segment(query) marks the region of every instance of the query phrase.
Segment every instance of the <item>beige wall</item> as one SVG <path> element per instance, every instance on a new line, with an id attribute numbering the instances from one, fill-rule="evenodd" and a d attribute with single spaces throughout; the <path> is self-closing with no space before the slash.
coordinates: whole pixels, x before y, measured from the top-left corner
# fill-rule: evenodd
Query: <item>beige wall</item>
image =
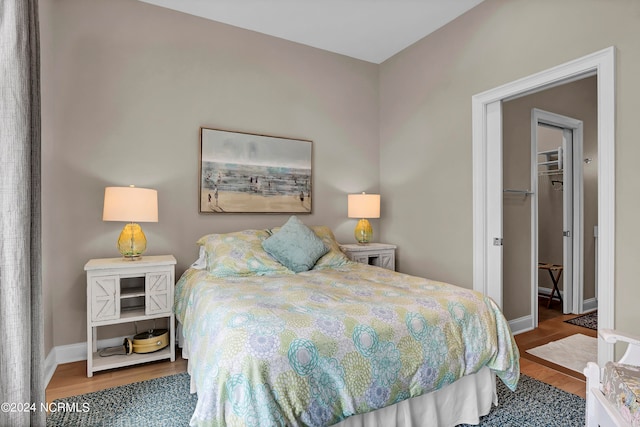
<path id="1" fill-rule="evenodd" d="M 142 224 L 148 239 L 148 254 L 173 253 L 178 260 L 178 275 L 198 256 L 195 241 L 203 234 L 282 225 L 289 215 L 198 215 L 199 126 L 203 126 L 313 140 L 314 213 L 300 217 L 305 223 L 331 225 L 341 241 L 352 242 L 356 221 L 347 218 L 346 193 L 379 190 L 378 99 L 378 66 L 132 0 L 41 0 L 43 121 L 43 266 L 47 324 L 46 352 L 56 346 L 86 341 L 85 277 L 83 267 L 88 259 L 118 256 L 115 244 L 123 224 L 101 221 L 104 186 L 133 184 L 159 190 L 159 223 Z M 379 231 L 378 220 L 373 222 L 374 230 Z"/>
<path id="2" fill-rule="evenodd" d="M 538 0 L 487 0 L 455 21 L 378 66 L 174 12 L 132 0 L 41 0 L 43 107 L 43 219 L 45 318 L 52 323 L 46 328 L 46 348 L 85 341 L 85 290 L 83 266 L 88 258 L 116 256 L 115 244 L 121 225 L 101 222 L 103 187 L 133 183 L 160 190 L 160 223 L 144 225 L 149 242 L 149 254 L 175 253 L 180 273 L 196 256 L 195 239 L 204 233 L 281 224 L 287 216 L 246 215 L 208 216 L 197 214 L 198 128 L 206 126 L 314 140 L 314 214 L 304 217 L 305 222 L 332 225 L 341 241 L 351 241 L 355 221 L 346 219 L 346 192 L 381 190 L 383 217 L 372 224 L 380 240 L 397 244 L 399 270 L 472 287 L 472 226 L 471 99 L 472 95 L 612 45 L 617 49 L 616 160 L 616 326 L 632 332 L 640 320 L 635 304 L 640 296 L 636 278 L 640 272 L 637 215 L 640 182 L 635 159 L 640 158 L 635 125 L 640 107 L 640 48 L 640 3 L 634 0 Z"/>
<path id="3" fill-rule="evenodd" d="M 382 64 L 380 68 L 380 186 L 382 195 L 394 195 L 383 218 L 382 240 L 399 244 L 398 265 L 402 271 L 449 281 L 472 288 L 472 178 L 471 99 L 473 95 L 610 46 L 616 46 L 616 188 L 615 283 L 599 286 L 615 286 L 615 324 L 621 329 L 632 333 L 640 322 L 640 313 L 636 307 L 640 294 L 637 278 L 640 273 L 640 249 L 637 244 L 640 232 L 637 216 L 639 207 L 640 179 L 637 161 L 640 156 L 640 146 L 637 142 L 637 116 L 640 109 L 640 3 L 635 0 L 561 0 L 486 0 L 466 14 Z"/>
<path id="4" fill-rule="evenodd" d="M 583 121 L 583 156 L 595 160 L 589 164 L 583 164 L 584 178 L 584 265 L 584 298 L 591 298 L 595 296 L 593 226 L 597 224 L 597 78 L 593 76 L 503 103 L 503 184 L 505 188 L 531 188 L 531 144 L 531 109 L 536 108 Z M 531 197 L 504 194 L 503 203 L 503 234 L 504 240 L 503 263 L 504 311 L 507 319 L 512 320 L 531 314 L 531 279 L 530 273 L 531 251 Z M 539 261 L 562 264 L 562 192 L 551 190 L 551 180 L 549 176 L 540 176 L 538 184 Z M 551 289 L 553 285 L 547 271 L 541 270 L 539 274 L 540 286 Z M 562 145 L 562 133 L 558 142 L 551 144 Z M 558 241 L 551 236 L 560 236 Z"/>

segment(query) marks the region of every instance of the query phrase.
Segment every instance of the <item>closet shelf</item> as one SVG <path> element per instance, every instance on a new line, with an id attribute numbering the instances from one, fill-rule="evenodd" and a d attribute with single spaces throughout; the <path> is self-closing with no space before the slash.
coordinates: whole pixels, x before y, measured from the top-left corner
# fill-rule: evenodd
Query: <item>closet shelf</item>
<path id="1" fill-rule="evenodd" d="M 563 154 L 562 147 L 558 147 L 558 148 L 550 150 L 542 151 L 537 153 L 538 157 L 538 175 L 549 175 L 558 174 L 562 173 L 563 169 Z M 540 160 L 540 156 L 543 156 L 543 160 Z"/>

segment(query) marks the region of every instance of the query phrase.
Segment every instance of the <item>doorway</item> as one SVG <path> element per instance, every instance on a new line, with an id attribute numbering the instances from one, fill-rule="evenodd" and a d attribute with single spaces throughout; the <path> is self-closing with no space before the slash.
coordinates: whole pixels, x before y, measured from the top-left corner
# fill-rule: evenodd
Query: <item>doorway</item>
<path id="1" fill-rule="evenodd" d="M 571 196 L 573 191 L 573 177 L 566 166 L 572 163 L 571 155 L 573 151 L 573 134 L 572 130 L 540 122 L 536 116 L 532 121 L 532 150 L 536 155 L 532 169 L 536 172 L 535 183 L 537 187 L 534 194 L 537 220 L 537 225 L 532 231 L 532 238 L 537 240 L 537 254 L 532 263 L 538 270 L 538 280 L 531 285 L 536 287 L 538 306 L 535 311 L 537 315 L 533 326 L 537 327 L 540 316 L 540 301 L 548 309 L 559 308 L 562 314 L 568 314 L 574 312 L 572 296 L 575 291 L 572 271 L 579 269 L 572 248 L 573 240 L 579 237 L 576 233 L 571 219 L 574 208 Z"/>
<path id="2" fill-rule="evenodd" d="M 563 314 L 581 314 L 585 310 L 584 295 L 593 295 L 593 276 L 585 273 L 590 267 L 595 271 L 596 258 L 588 255 L 589 262 L 585 263 L 585 252 L 591 256 L 591 246 L 585 247 L 587 230 L 597 224 L 597 210 L 591 200 L 597 199 L 597 182 L 591 186 L 591 178 L 584 180 L 585 163 L 589 169 L 593 168 L 597 147 L 597 139 L 591 130 L 584 138 L 584 121 L 538 109 L 533 109 L 531 116 L 532 185 L 534 189 L 532 213 L 535 217 L 532 239 L 536 239 L 535 246 L 537 259 L 532 260 L 533 266 L 538 268 L 538 279 L 532 285 L 538 297 L 542 293 L 549 294 L 547 309 L 551 306 L 554 296 L 559 300 Z M 574 109 L 590 121 L 595 121 L 597 114 L 595 106 L 585 105 Z M 586 80 L 570 84 L 579 92 L 595 91 L 596 82 Z M 590 192 L 585 212 L 585 188 Z M 585 292 L 585 277 L 589 278 L 589 292 Z M 586 150 L 590 156 L 583 161 L 586 141 Z M 538 321 L 537 317 L 533 326 L 537 327 Z M 538 306 L 533 312 L 538 313 Z"/>
<path id="3" fill-rule="evenodd" d="M 503 169 L 503 287 L 505 306 L 503 310 L 508 320 L 518 319 L 514 332 L 537 328 L 538 298 L 541 292 L 548 297 L 547 305 L 559 308 L 559 314 L 579 313 L 583 312 L 583 225 L 583 188 L 581 175 L 583 168 L 581 161 L 585 140 L 591 158 L 597 159 L 597 76 L 588 77 L 504 102 L 501 107 L 503 132 L 502 143 Z M 588 168 L 592 170 L 598 166 L 595 160 Z M 589 188 L 594 193 L 598 190 L 595 184 Z M 591 269 L 595 262 L 591 259 Z"/>
<path id="4" fill-rule="evenodd" d="M 592 75 L 597 75 L 597 102 L 598 200 L 597 281 L 599 285 L 597 295 L 599 314 L 599 328 L 614 328 L 614 310 L 613 306 L 615 285 L 614 268 L 615 206 L 614 162 L 615 110 L 615 49 L 611 47 L 476 95 L 472 98 L 473 128 L 473 197 L 474 221 L 473 280 L 474 289 L 484 293 L 494 299 L 503 309 L 502 244 L 503 240 L 502 201 L 503 194 L 502 169 L 502 102 Z M 604 344 L 600 339 L 598 347 L 598 363 L 603 364 L 613 358 L 613 346 Z M 510 319 L 512 330 L 532 328 L 532 315 L 528 319 Z"/>

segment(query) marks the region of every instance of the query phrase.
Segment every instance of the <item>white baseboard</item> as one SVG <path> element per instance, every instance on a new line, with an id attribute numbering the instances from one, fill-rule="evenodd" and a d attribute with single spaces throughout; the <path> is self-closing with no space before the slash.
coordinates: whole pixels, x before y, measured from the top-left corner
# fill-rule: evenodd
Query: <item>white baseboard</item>
<path id="1" fill-rule="evenodd" d="M 539 285 L 538 290 L 538 294 L 544 295 L 547 296 L 551 295 L 552 290 L 551 288 L 541 287 Z M 560 291 L 561 296 L 564 296 L 564 292 L 562 291 Z"/>
<path id="2" fill-rule="evenodd" d="M 45 360 L 44 372 L 45 376 L 45 387 L 47 386 L 53 375 L 58 365 L 61 364 L 87 360 L 87 343 L 85 342 L 58 346 L 51 349 Z M 98 348 L 113 347 L 122 345 L 125 336 L 107 339 L 99 340 L 97 344 Z"/>
<path id="3" fill-rule="evenodd" d="M 583 301 L 583 313 L 585 313 L 596 310 L 598 308 L 597 299 L 593 298 L 590 298 Z M 539 294 L 545 295 L 548 296 L 551 294 L 551 288 L 539 287 L 538 290 Z M 562 291 L 561 290 L 561 294 L 564 298 L 564 295 Z"/>
<path id="4" fill-rule="evenodd" d="M 508 322 L 513 335 L 529 331 L 534 329 L 533 324 L 533 316 L 529 315 L 512 320 Z M 597 301 L 595 298 L 591 298 L 584 301 L 583 306 L 583 312 L 586 313 L 597 309 Z M 540 294 L 551 295 L 551 289 L 539 287 L 538 291 Z"/>
<path id="5" fill-rule="evenodd" d="M 522 317 L 512 320 L 508 322 L 513 335 L 517 335 L 517 334 L 529 331 L 534 329 L 533 324 L 533 318 L 530 314 L 526 316 Z"/>
<path id="6" fill-rule="evenodd" d="M 585 313 L 597 310 L 598 306 L 597 299 L 595 298 L 591 298 L 583 301 L 583 312 Z"/>
<path id="7" fill-rule="evenodd" d="M 81 342 L 79 343 L 57 346 L 51 349 L 44 362 L 45 387 L 48 385 L 58 365 L 68 363 L 87 360 L 87 342 Z M 98 340 L 97 345 L 98 350 L 108 347 L 115 347 L 122 346 L 125 338 L 131 338 L 131 336 L 122 336 L 113 338 Z"/>

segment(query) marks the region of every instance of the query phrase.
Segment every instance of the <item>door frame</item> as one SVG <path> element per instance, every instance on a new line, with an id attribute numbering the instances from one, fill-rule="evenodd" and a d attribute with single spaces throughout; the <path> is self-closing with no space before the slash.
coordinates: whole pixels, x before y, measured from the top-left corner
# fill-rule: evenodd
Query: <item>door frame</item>
<path id="1" fill-rule="evenodd" d="M 539 178 L 538 171 L 538 125 L 550 126 L 562 131 L 564 140 L 570 134 L 571 142 L 563 146 L 562 154 L 563 174 L 563 231 L 570 231 L 570 236 L 563 236 L 563 263 L 564 267 L 563 276 L 563 313 L 582 313 L 583 307 L 584 284 L 583 263 L 584 256 L 583 244 L 584 240 L 583 213 L 583 173 L 582 169 L 583 147 L 583 121 L 570 117 L 539 109 L 533 108 L 531 114 L 531 187 L 533 193 L 531 207 L 531 240 L 532 244 L 531 281 L 531 301 L 534 329 L 538 324 L 538 263 L 539 211 L 538 184 Z M 570 239 L 569 245 L 565 239 Z M 570 150 L 566 148 L 570 144 Z"/>
<path id="2" fill-rule="evenodd" d="M 555 86 L 571 82 L 592 75 L 597 75 L 598 171 L 598 225 L 599 235 L 597 245 L 598 255 L 597 268 L 599 328 L 614 328 L 615 266 L 615 160 L 614 156 L 615 134 L 615 50 L 613 46 L 577 59 L 472 96 L 473 200 L 473 288 L 491 297 L 502 307 L 502 282 L 501 272 L 496 276 L 502 265 L 502 248 L 495 252 L 490 243 L 494 238 L 503 239 L 501 217 L 498 225 L 495 219 L 496 202 L 502 208 L 502 167 L 496 169 L 493 165 L 497 152 L 502 158 L 502 139 L 501 134 L 502 118 L 501 105 L 502 101 L 523 96 Z M 598 363 L 602 365 L 613 358 L 613 345 L 606 345 L 599 337 L 598 346 Z M 495 200 L 498 193 L 501 200 Z"/>

